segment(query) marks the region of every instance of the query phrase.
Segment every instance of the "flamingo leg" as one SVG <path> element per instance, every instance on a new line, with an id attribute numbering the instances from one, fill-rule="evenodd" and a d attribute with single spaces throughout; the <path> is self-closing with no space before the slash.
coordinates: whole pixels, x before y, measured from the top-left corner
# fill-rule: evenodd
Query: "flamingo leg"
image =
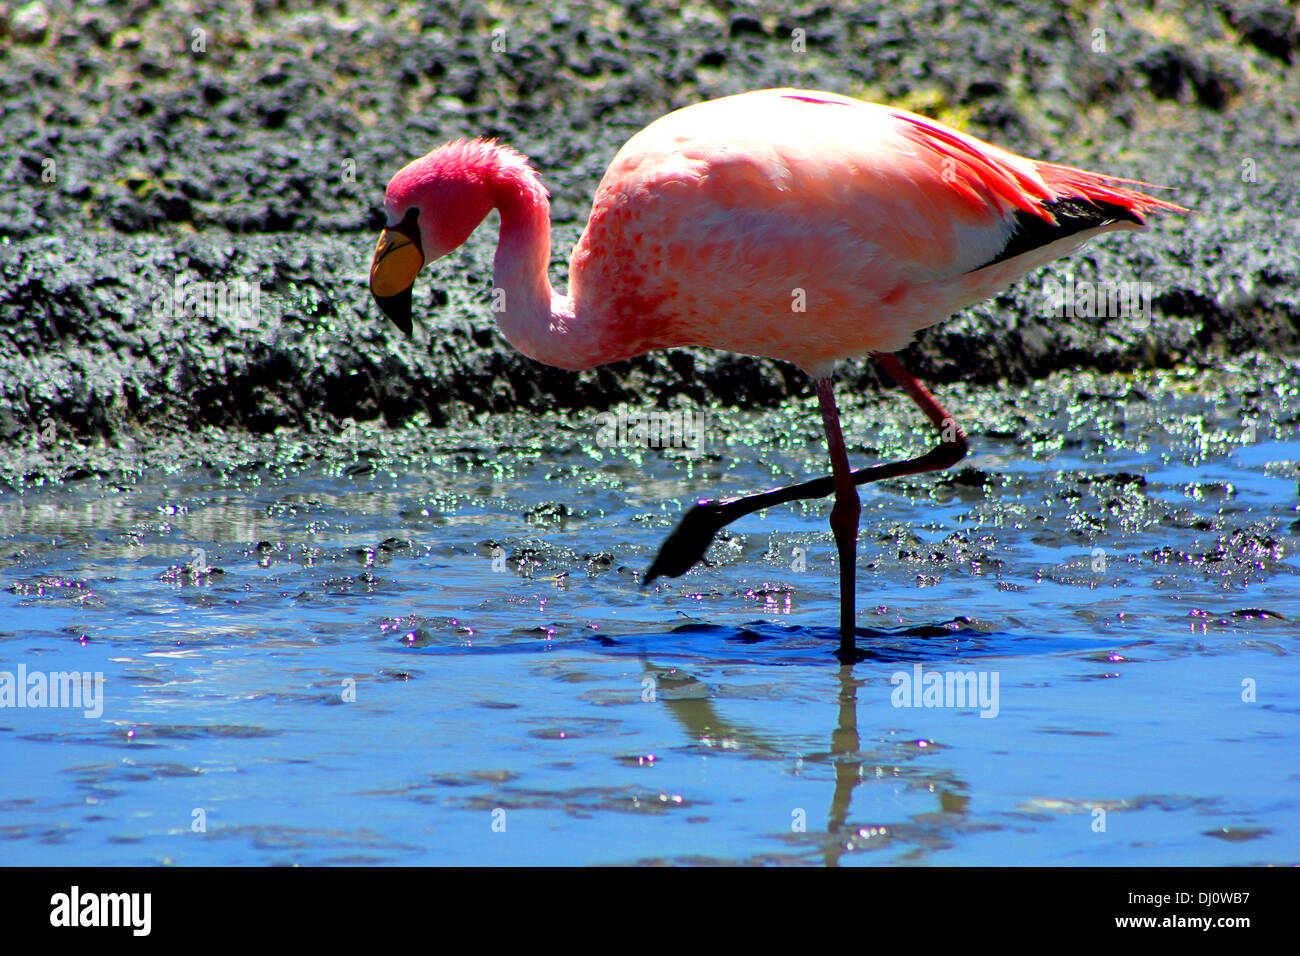
<path id="1" fill-rule="evenodd" d="M 844 444 L 834 392 L 833 380 L 828 376 L 815 381 L 832 467 L 835 495 L 830 521 L 838 553 L 840 577 L 840 621 L 841 643 L 839 653 L 842 660 L 850 660 L 855 649 L 856 593 L 856 546 L 858 537 L 861 506 Z"/>
<path id="2" fill-rule="evenodd" d="M 701 560 L 719 530 L 743 516 L 795 500 L 820 498 L 837 492 L 836 475 L 832 475 L 744 497 L 697 502 L 682 518 L 663 544 L 643 579 L 643 587 L 660 576 L 679 577 Z M 945 469 L 961 461 L 968 454 L 967 436 L 953 419 L 892 353 L 872 353 L 873 357 L 923 411 L 939 433 L 940 443 L 926 453 L 901 461 L 878 464 L 850 472 L 853 486 L 886 479 Z M 819 381 L 819 399 L 825 408 Z M 842 614 L 841 633 L 845 634 Z M 828 395 L 834 408 L 833 395 Z"/>

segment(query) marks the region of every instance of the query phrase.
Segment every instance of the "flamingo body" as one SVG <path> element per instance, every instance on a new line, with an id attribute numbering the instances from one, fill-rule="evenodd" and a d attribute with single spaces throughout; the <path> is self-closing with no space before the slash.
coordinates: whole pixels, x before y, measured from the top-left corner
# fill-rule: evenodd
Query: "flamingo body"
<path id="1" fill-rule="evenodd" d="M 1172 206 L 1099 175 L 1017 156 L 913 113 L 815 91 L 769 90 L 728 97 L 680 109 L 645 127 L 618 152 L 600 183 L 584 233 L 571 254 L 569 296 L 556 294 L 549 286 L 549 202 L 535 173 L 515 151 L 479 139 L 448 144 L 395 175 L 387 195 L 390 225 L 418 205 L 434 211 L 425 249 L 435 257 L 459 245 L 493 206 L 501 210 L 503 224 L 494 277 L 505 298 L 497 320 L 511 345 L 544 363 L 582 369 L 670 346 L 703 346 L 790 361 L 817 379 L 844 357 L 902 349 L 921 329 L 994 294 L 1017 278 L 1109 229 L 1139 229 L 1146 211 Z M 999 258 L 1020 236 L 1038 240 L 1012 257 Z"/>

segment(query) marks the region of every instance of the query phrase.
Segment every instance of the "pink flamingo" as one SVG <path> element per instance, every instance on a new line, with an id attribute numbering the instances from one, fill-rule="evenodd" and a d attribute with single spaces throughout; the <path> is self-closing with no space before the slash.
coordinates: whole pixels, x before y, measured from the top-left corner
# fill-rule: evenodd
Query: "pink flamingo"
<path id="1" fill-rule="evenodd" d="M 680 575 L 700 560 L 717 530 L 744 514 L 798 498 L 836 496 L 830 519 L 841 569 L 840 659 L 855 658 L 855 567 L 860 508 L 857 483 L 949 467 L 965 457 L 967 436 L 895 356 L 919 330 L 1001 290 L 1014 280 L 1108 230 L 1141 228 L 1148 212 L 1183 208 L 1117 184 L 1131 181 L 1024 158 L 916 114 L 823 92 L 764 90 L 710 101 L 672 112 L 640 131 L 619 151 L 599 185 L 586 228 L 572 253 L 568 296 L 554 291 L 546 274 L 551 254 L 548 194 L 524 156 L 481 138 L 446 144 L 399 170 L 386 189 L 386 223 L 371 266 L 371 290 L 385 315 L 409 335 L 412 284 L 423 265 L 458 248 L 493 208 L 500 212 L 500 236 L 494 264 L 498 328 L 513 346 L 537 361 L 567 369 L 585 369 L 665 347 L 704 346 L 789 361 L 814 379 L 832 464 L 832 476 L 744 498 L 698 503 L 670 535 L 643 580 Z M 908 394 L 939 431 L 939 445 L 915 459 L 850 470 L 830 376 L 839 359 L 869 353 Z"/>

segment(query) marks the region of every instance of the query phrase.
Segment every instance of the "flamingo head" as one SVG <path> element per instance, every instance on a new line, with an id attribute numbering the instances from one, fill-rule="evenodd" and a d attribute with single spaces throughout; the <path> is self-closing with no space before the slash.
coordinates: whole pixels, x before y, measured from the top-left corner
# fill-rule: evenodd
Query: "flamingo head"
<path id="1" fill-rule="evenodd" d="M 495 204 L 490 179 L 484 175 L 484 140 L 451 142 L 408 164 L 396 173 L 387 187 L 385 199 L 386 224 L 377 244 L 370 271 L 370 290 L 382 312 L 406 335 L 412 334 L 411 308 L 413 283 L 424 265 L 445 255 L 462 245 Z"/>

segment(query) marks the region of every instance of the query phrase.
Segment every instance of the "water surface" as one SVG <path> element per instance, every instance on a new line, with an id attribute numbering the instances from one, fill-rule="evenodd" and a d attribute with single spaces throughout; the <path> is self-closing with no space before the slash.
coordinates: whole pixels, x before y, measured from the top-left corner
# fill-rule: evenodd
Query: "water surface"
<path id="1" fill-rule="evenodd" d="M 649 862 L 1173 865 L 1294 863 L 1300 839 L 1300 774 L 1296 769 L 1300 600 L 1299 420 L 1294 388 L 1224 407 L 1174 375 L 1137 383 L 1106 378 L 1094 393 L 1007 392 L 994 415 L 961 389 L 949 390 L 975 441 L 968 470 L 865 487 L 859 567 L 860 645 L 871 653 L 852 669 L 836 663 L 836 572 L 824 501 L 747 517 L 711 550 L 713 565 L 642 590 L 638 576 L 692 499 L 754 491 L 825 470 L 814 402 L 772 413 L 710 412 L 703 450 L 598 445 L 595 419 L 494 421 L 435 435 L 361 427 L 335 440 L 280 435 L 242 468 L 161 463 L 1 495 L 0 671 L 102 673 L 102 714 L 66 707 L 0 708 L 0 855 L 10 864 L 593 864 Z M 846 414 L 851 454 L 861 461 L 916 452 L 928 438 L 892 395 Z M 894 675 L 912 675 L 934 672 L 997 680 L 996 706 L 896 706 Z"/>

